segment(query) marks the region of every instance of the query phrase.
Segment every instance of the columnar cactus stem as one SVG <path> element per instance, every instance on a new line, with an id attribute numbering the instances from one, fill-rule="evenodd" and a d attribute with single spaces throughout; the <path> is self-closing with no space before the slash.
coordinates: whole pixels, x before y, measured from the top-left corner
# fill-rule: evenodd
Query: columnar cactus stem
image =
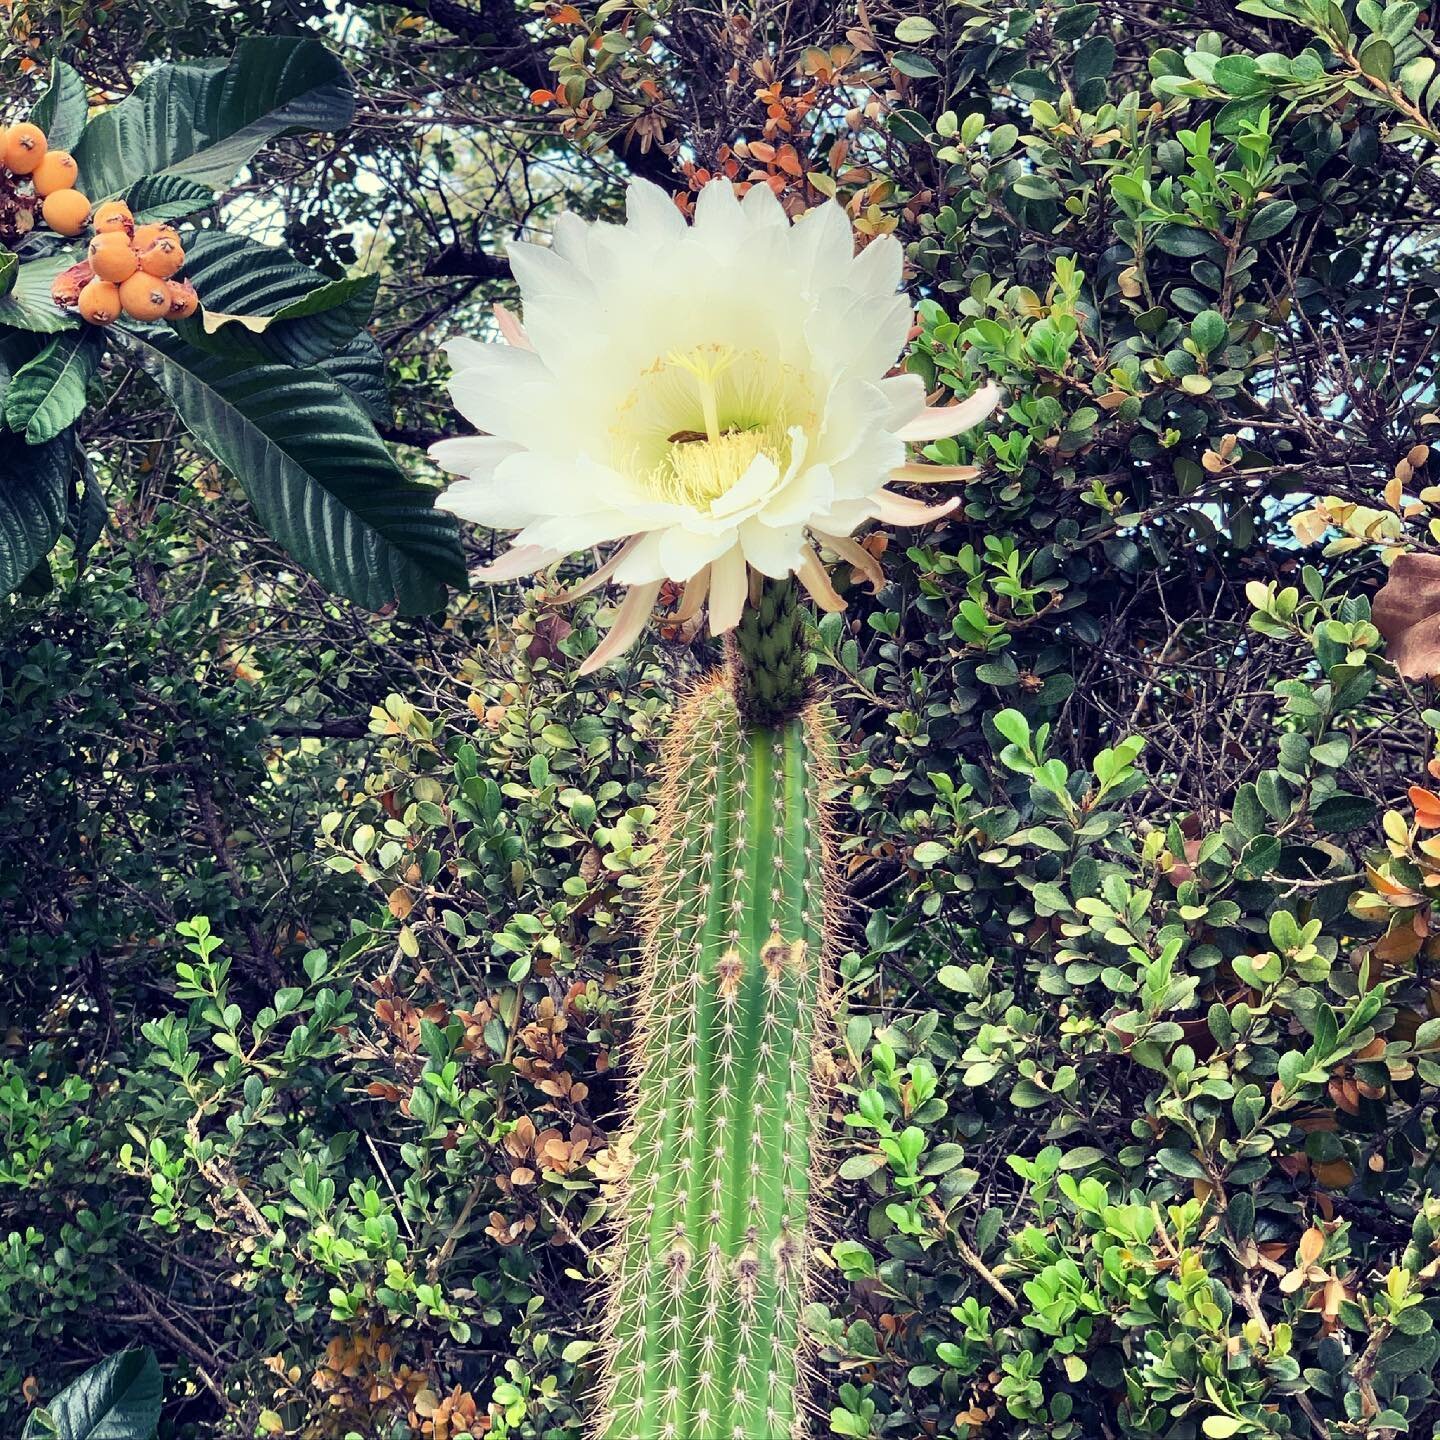
<path id="1" fill-rule="evenodd" d="M 813 706 L 773 727 L 748 725 L 729 679 L 714 679 L 682 705 L 665 751 L 660 830 L 634 1059 L 629 1174 L 613 1257 L 607 1390 L 598 1432 L 606 1440 L 782 1440 L 801 1429 L 800 1310 L 806 1287 L 812 1158 L 816 1120 L 812 1056 L 825 985 L 828 840 L 823 800 L 829 742 L 821 712 Z"/>

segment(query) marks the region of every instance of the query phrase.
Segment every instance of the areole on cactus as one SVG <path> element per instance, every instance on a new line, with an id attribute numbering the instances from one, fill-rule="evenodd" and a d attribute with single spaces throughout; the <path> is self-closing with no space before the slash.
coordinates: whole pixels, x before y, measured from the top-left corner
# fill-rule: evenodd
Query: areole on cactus
<path id="1" fill-rule="evenodd" d="M 702 190 L 693 227 L 655 186 L 632 184 L 624 228 L 563 220 L 552 249 L 511 247 L 525 315 L 498 314 L 504 344 L 451 343 L 453 398 L 489 434 L 441 441 L 431 455 L 462 476 L 439 503 L 464 518 L 518 531 L 512 549 L 479 575 L 493 581 L 535 573 L 579 549 L 615 542 L 615 550 L 578 589 L 611 580 L 629 588 L 614 625 L 582 669 L 608 664 L 639 634 L 665 580 L 683 584 L 682 617 L 708 605 L 711 634 L 726 635 L 728 663 L 680 702 L 664 748 L 649 919 L 637 988 L 624 1177 L 615 1184 L 606 1310 L 606 1360 L 594 1431 L 601 1440 L 777 1440 L 805 1433 L 802 1304 L 810 1271 L 820 1117 L 817 1056 L 826 1051 L 826 966 L 840 892 L 825 812 L 834 738 L 806 667 L 799 586 L 825 609 L 844 608 L 821 559 L 826 550 L 879 584 L 879 565 L 850 536 L 874 518 L 907 525 L 949 514 L 958 498 L 929 506 L 888 489 L 888 481 L 968 479 L 971 468 L 906 464 L 906 445 L 957 433 L 982 421 L 999 399 L 990 385 L 956 405 L 929 406 L 917 376 L 891 373 L 910 328 L 898 243 L 883 237 L 855 256 L 853 232 L 841 208 L 828 204 L 793 224 L 764 186 L 738 200 L 727 181 Z"/>

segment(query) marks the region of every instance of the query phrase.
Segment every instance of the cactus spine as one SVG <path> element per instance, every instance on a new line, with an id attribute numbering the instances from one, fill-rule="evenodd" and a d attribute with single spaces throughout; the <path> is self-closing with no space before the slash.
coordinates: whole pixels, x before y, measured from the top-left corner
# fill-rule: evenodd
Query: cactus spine
<path id="1" fill-rule="evenodd" d="M 606 1394 L 598 1430 L 604 1440 L 782 1440 L 801 1431 L 800 1312 L 806 1286 L 812 1155 L 816 1122 L 812 1054 L 825 986 L 828 839 L 823 804 L 829 737 L 820 711 L 813 705 L 767 726 L 754 723 L 734 668 L 700 687 L 681 707 L 665 750 L 660 825 L 635 1046 L 628 1174 L 612 1259 Z"/>

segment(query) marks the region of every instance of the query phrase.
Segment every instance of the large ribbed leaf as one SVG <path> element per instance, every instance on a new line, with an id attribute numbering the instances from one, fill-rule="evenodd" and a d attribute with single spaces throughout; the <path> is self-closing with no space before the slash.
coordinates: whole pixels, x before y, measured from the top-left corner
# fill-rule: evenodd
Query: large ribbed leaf
<path id="1" fill-rule="evenodd" d="M 291 130 L 334 130 L 348 124 L 354 112 L 353 85 L 341 62 L 316 40 L 287 37 L 261 37 L 241 41 L 230 61 L 161 66 L 146 76 L 128 98 L 91 121 L 75 149 L 83 189 L 94 199 L 118 194 L 144 175 L 173 174 L 216 188 L 227 185 L 268 139 Z"/>
<path id="2" fill-rule="evenodd" d="M 405 613 L 425 612 L 443 603 L 444 585 L 465 586 L 464 562 L 453 517 L 432 508 L 437 491 L 408 479 L 395 464 L 359 405 L 335 380 L 319 369 L 235 361 L 196 350 L 170 331 L 154 330 L 125 340 L 168 394 L 196 441 L 237 475 L 269 533 L 329 588 L 369 608 L 380 609 L 394 600 Z"/>
<path id="3" fill-rule="evenodd" d="M 152 1352 L 142 1348 L 112 1356 L 89 1369 L 40 1411 L 32 1412 L 22 1440 L 54 1435 L 59 1440 L 152 1440 L 159 1421 L 163 1396 L 160 1370 Z"/>
<path id="4" fill-rule="evenodd" d="M 138 223 L 173 222 L 209 208 L 215 203 L 215 194 L 211 187 L 178 175 L 164 174 L 142 178 L 127 189 L 124 196 Z"/>
<path id="5" fill-rule="evenodd" d="M 69 427 L 84 409 L 88 382 L 97 369 L 104 352 L 104 331 L 90 325 L 54 337 L 37 356 L 15 371 L 5 392 L 3 410 L 5 424 L 32 445 L 48 441 Z"/>
<path id="6" fill-rule="evenodd" d="M 52 65 L 49 85 L 32 108 L 29 119 L 44 131 L 51 148 L 69 150 L 78 143 L 87 121 L 88 103 L 85 85 L 80 75 L 68 64 L 57 60 Z"/>
<path id="7" fill-rule="evenodd" d="M 203 312 L 175 326 L 187 342 L 210 352 L 235 358 L 274 359 L 290 365 L 309 365 L 342 349 L 368 321 L 378 286 L 378 275 L 335 281 L 295 261 L 286 250 L 222 231 L 199 231 L 187 244 L 185 273 L 200 296 Z"/>
<path id="8" fill-rule="evenodd" d="M 0 300 L 0 325 L 45 334 L 53 334 L 74 328 L 81 323 L 75 316 L 56 305 L 51 295 L 51 286 L 56 277 L 79 258 L 75 252 L 60 252 L 52 255 L 26 260 L 19 265 L 13 286 Z"/>
<path id="9" fill-rule="evenodd" d="M 371 334 L 362 330 L 337 353 L 318 362 L 318 366 L 344 387 L 377 425 L 387 423 L 393 416 L 384 355 Z"/>
<path id="10" fill-rule="evenodd" d="M 0 433 L 0 595 L 9 594 L 43 559 L 58 540 L 67 512 L 69 478 L 73 455 L 70 436 L 64 435 L 43 445 L 27 445 L 20 436 Z"/>

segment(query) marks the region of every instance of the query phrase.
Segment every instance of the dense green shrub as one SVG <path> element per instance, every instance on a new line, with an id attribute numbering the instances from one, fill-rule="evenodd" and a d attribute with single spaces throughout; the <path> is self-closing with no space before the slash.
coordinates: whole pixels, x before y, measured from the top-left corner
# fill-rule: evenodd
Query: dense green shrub
<path id="1" fill-rule="evenodd" d="M 875 535 L 889 578 L 878 594 L 841 572 L 850 609 L 815 626 L 815 652 L 850 737 L 836 813 L 854 904 L 841 970 L 832 1126 L 839 1217 L 809 1315 L 830 1431 L 849 1436 L 1378 1436 L 1437 1434 L 1440 1027 L 1433 928 L 1438 708 L 1389 666 L 1368 602 L 1395 551 L 1432 545 L 1429 440 L 1435 422 L 1434 31 L 1413 3 L 1077 4 L 971 1 L 716 26 L 687 5 L 552 12 L 523 54 L 436 5 L 433 24 L 364 8 L 359 72 L 397 112 L 414 65 L 436 63 L 447 118 L 497 113 L 534 135 L 542 220 L 573 165 L 577 206 L 613 206 L 611 172 L 563 143 L 607 136 L 679 192 L 715 172 L 775 185 L 796 208 L 837 193 L 865 231 L 904 239 L 920 316 L 911 366 L 963 394 L 988 375 L 1008 389 L 1003 419 L 930 458 L 983 466 L 957 517 L 929 531 Z M 122 437 L 105 479 L 118 517 L 79 575 L 62 559 L 55 593 L 14 602 L 0 632 L 0 892 L 8 963 L 0 1102 L 0 1400 L 10 1423 L 102 1352 L 144 1342 L 161 1355 L 170 1399 L 162 1435 L 580 1436 L 587 1416 L 607 1189 L 624 1167 L 613 1147 L 642 876 L 654 834 L 648 771 L 676 689 L 714 657 L 685 625 L 668 625 L 614 670 L 577 680 L 603 601 L 553 609 L 538 593 L 486 592 L 423 622 L 358 616 L 297 581 L 183 451 L 138 478 L 146 400 L 122 393 L 95 421 Z M 482 321 L 454 299 L 506 293 L 488 242 L 532 218 L 491 151 L 441 135 L 426 163 L 485 190 L 486 212 L 467 234 L 438 233 L 428 190 L 395 223 L 382 330 L 403 410 L 392 439 L 426 439 L 439 422 L 433 339 Z M 363 230 L 364 192 L 350 173 L 315 202 Z M 388 177 L 396 153 L 373 112 L 352 153 Z M 411 292 L 442 238 L 451 269 Z M 475 90 L 456 54 L 485 62 Z"/>

